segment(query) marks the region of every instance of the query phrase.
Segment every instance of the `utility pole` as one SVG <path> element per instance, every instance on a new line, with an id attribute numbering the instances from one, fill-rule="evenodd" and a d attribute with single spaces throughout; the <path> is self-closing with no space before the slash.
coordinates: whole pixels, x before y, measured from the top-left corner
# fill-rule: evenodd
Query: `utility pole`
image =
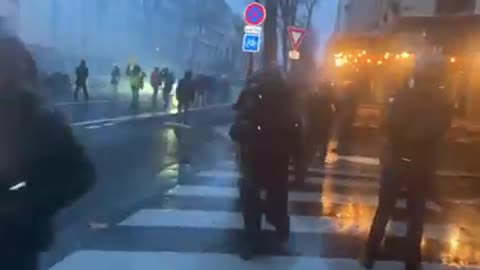
<path id="1" fill-rule="evenodd" d="M 277 50 L 278 46 L 277 44 L 278 40 L 277 35 L 277 26 L 278 4 L 278 0 L 266 0 L 265 7 L 267 12 L 267 16 L 265 22 L 265 26 L 264 30 L 265 34 L 265 38 L 263 56 L 263 65 L 266 66 L 277 62 Z"/>
<path id="2" fill-rule="evenodd" d="M 254 64 L 255 66 L 254 58 L 254 54 L 252 53 L 248 53 L 246 67 L 246 82 L 248 82 L 252 75 L 254 71 Z M 260 0 L 255 0 L 255 2 L 260 3 Z M 267 11 L 267 19 L 268 17 L 268 9 Z"/>

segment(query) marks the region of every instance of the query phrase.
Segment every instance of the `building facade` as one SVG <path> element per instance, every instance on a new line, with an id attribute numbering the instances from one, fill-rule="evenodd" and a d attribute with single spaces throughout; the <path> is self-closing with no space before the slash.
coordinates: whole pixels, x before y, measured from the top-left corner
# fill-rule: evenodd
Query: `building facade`
<path id="1" fill-rule="evenodd" d="M 129 61 L 137 61 L 148 69 L 157 66 L 168 66 L 180 72 L 187 68 L 198 67 L 200 72 L 214 72 L 214 66 L 234 56 L 233 41 L 236 37 L 233 13 L 223 0 L 114 0 L 89 0 L 73 1 L 51 0 L 19 0 L 20 4 L 19 21 L 19 35 L 25 42 L 53 49 L 73 59 L 87 58 L 94 65 L 111 67 L 112 62 L 124 65 Z"/>
<path id="2" fill-rule="evenodd" d="M 336 28 L 337 32 L 359 32 L 378 31 L 386 24 L 390 24 L 398 17 L 428 17 L 448 15 L 464 16 L 467 15 L 480 15 L 480 0 L 420 0 L 422 1 L 414 0 L 338 0 L 338 6 L 337 26 Z"/>
<path id="3" fill-rule="evenodd" d="M 442 59 L 445 71 L 443 78 L 445 86 L 461 118 L 471 122 L 480 123 L 480 108 L 476 105 L 480 100 L 480 80 L 476 74 L 480 69 L 480 51 L 477 45 L 480 40 L 480 0 L 340 0 L 338 8 L 337 32 L 344 35 L 357 34 L 362 34 L 366 35 L 376 33 L 384 36 L 388 42 L 388 48 L 393 51 L 404 51 L 413 53 L 417 56 L 427 52 L 428 57 L 435 55 Z M 388 76 L 379 72 L 374 72 L 371 84 L 375 93 L 384 93 L 386 88 L 393 88 L 389 81 L 383 79 Z M 383 68 L 383 73 L 387 70 Z"/>
<path id="4" fill-rule="evenodd" d="M 18 31 L 19 13 L 19 0 L 0 0 L 0 35 L 16 35 Z"/>

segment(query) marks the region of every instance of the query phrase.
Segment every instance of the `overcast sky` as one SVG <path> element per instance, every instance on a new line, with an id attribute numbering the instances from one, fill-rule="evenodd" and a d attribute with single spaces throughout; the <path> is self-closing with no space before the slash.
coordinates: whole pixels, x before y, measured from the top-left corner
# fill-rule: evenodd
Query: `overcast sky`
<path id="1" fill-rule="evenodd" d="M 317 38 L 323 46 L 330 36 L 334 28 L 336 19 L 338 0 L 318 0 L 319 2 L 316 8 L 314 17 L 313 22 L 313 26 L 316 31 Z M 226 0 L 233 10 L 238 13 L 242 13 L 249 2 L 254 2 L 250 0 Z"/>

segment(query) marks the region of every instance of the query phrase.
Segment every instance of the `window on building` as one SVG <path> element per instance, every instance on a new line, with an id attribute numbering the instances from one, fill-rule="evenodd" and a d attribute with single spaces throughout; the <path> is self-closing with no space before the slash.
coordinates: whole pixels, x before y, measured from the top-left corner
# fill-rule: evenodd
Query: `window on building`
<path id="1" fill-rule="evenodd" d="M 466 13 L 474 13 L 476 4 L 476 0 L 437 0 L 436 3 L 436 14 L 439 15 L 446 15 Z"/>

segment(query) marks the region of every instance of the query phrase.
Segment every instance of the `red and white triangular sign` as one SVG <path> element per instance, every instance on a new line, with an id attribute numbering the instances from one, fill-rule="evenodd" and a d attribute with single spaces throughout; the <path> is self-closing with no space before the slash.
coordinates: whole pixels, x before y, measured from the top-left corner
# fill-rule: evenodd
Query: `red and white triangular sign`
<path id="1" fill-rule="evenodd" d="M 293 27 L 288 27 L 288 31 L 290 40 L 292 47 L 293 50 L 298 51 L 299 48 L 305 36 L 306 32 L 306 30 L 301 28 Z"/>

